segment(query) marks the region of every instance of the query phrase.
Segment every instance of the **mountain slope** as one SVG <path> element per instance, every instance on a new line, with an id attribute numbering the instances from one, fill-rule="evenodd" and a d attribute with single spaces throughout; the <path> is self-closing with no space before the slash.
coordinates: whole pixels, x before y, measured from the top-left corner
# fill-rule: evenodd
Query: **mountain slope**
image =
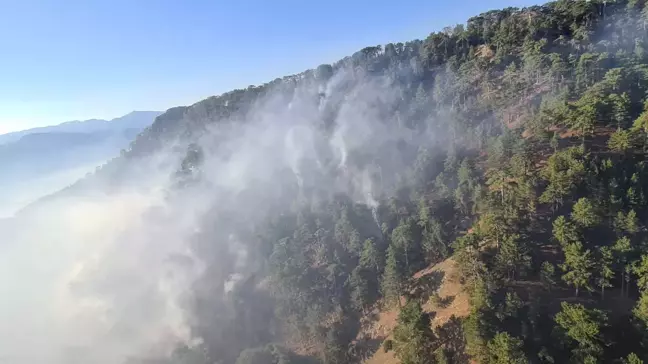
<path id="1" fill-rule="evenodd" d="M 623 132 L 641 113 L 647 87 L 645 5 L 643 1 L 558 1 L 542 6 L 494 11 L 471 18 L 466 25 L 432 34 L 424 41 L 367 48 L 335 64 L 248 89 L 232 91 L 163 116 L 133 147 L 125 158 L 140 158 L 175 140 L 198 141 L 210 130 L 238 123 L 252 123 L 259 104 L 285 91 L 291 95 L 276 102 L 294 108 L 302 90 L 314 87 L 313 98 L 321 100 L 316 119 L 335 141 L 336 131 L 357 127 L 345 125 L 344 101 L 327 113 L 326 102 L 355 97 L 355 85 L 367 78 L 384 76 L 394 82 L 387 86 L 401 101 L 394 104 L 382 93 L 370 108 L 386 108 L 371 116 L 370 128 L 357 128 L 382 149 L 398 155 L 407 167 L 396 168 L 388 163 L 389 157 L 365 144 L 347 140 L 352 150 L 343 152 L 340 166 L 349 175 L 368 169 L 372 186 L 365 208 L 375 201 L 385 210 L 377 215 L 384 233 L 380 235 L 363 225 L 357 211 L 363 208 L 348 201 L 328 218 L 333 224 L 307 222 L 311 212 L 317 222 L 323 219 L 321 210 L 295 213 L 293 226 L 278 234 L 269 260 L 279 265 L 270 274 L 281 282 L 275 289 L 293 299 L 307 295 L 305 306 L 283 305 L 297 317 L 285 316 L 306 324 L 297 331 L 314 347 L 324 362 L 343 362 L 357 359 L 346 355 L 355 309 L 376 298 L 371 294 L 394 295 L 392 277 L 401 277 L 413 267 L 407 260 L 437 257 L 450 249 L 451 241 L 474 304 L 469 318 L 460 327 L 468 338 L 464 353 L 438 351 L 421 360 L 428 363 L 434 355 L 447 355 L 446 361 L 469 355 L 477 362 L 489 362 L 489 353 L 503 352 L 521 360 L 541 357 L 540 361 L 591 360 L 580 356 L 578 338 L 567 338 L 563 347 L 550 338 L 551 332 L 566 332 L 555 317 L 561 308 L 554 304 L 565 297 L 547 287 L 574 284 L 574 273 L 590 287 L 609 278 L 600 278 L 596 270 L 602 263 L 591 258 L 585 262 L 589 270 L 571 273 L 565 261 L 594 254 L 609 244 L 609 240 L 594 238 L 592 231 L 604 231 L 605 222 L 596 230 L 589 225 L 576 227 L 579 244 L 561 247 L 550 243 L 551 222 L 563 214 L 568 217 L 572 203 L 593 193 L 602 202 L 594 210 L 608 217 L 618 212 L 645 215 L 645 198 L 618 198 L 630 187 L 632 196 L 644 195 L 642 155 L 631 161 L 619 157 L 614 151 L 627 150 L 636 142 L 628 131 L 616 135 L 622 146 L 609 149 L 606 143 L 610 133 L 599 134 L 600 127 L 613 125 Z M 331 248 L 339 256 L 320 266 L 316 257 L 298 253 L 314 245 L 311 236 L 319 227 L 327 231 L 346 231 L 346 237 L 332 233 Z M 370 273 L 357 260 L 363 253 L 349 237 L 358 234 L 383 244 L 379 250 L 386 265 Z M 593 346 L 589 355 L 608 362 L 642 350 L 636 330 L 620 345 L 608 347 Z M 395 125 L 423 134 L 430 141 L 421 143 L 415 136 L 393 132 L 395 144 L 386 143 L 380 130 L 383 124 Z M 588 166 L 588 178 L 600 181 L 593 187 L 584 177 L 559 185 L 563 176 L 578 172 L 561 170 L 563 163 Z M 593 154 L 572 151 L 546 160 L 557 148 L 582 144 Z M 596 318 L 604 303 L 590 302 L 574 308 Z M 206 351 L 218 352 L 219 338 L 205 329 Z M 300 278 L 313 276 L 329 282 L 315 288 L 308 284 L 299 286 Z M 337 291 L 330 271 L 340 267 L 345 289 Z M 594 321 L 590 325 L 628 327 L 627 321 Z M 592 340 L 611 342 L 614 335 L 607 331 Z M 616 165 L 612 176 L 603 176 L 603 165 Z M 615 192 L 602 192 L 610 178 L 614 178 Z M 374 187 L 392 184 L 401 185 L 393 190 Z M 307 265 L 292 266 L 295 255 Z M 635 177 L 624 176 L 623 168 L 631 168 Z M 559 168 L 554 177 L 548 177 L 550 168 Z M 363 121 L 366 104 L 356 116 Z M 338 292 L 340 301 L 325 298 Z M 554 211 L 550 217 L 535 210 Z M 383 181 L 394 176 L 402 182 Z M 383 289 L 376 290 L 376 276 Z M 390 256 L 397 264 L 390 269 Z M 353 221 L 348 229 L 346 219 Z"/>
<path id="2" fill-rule="evenodd" d="M 124 153 L 87 178 L 16 220 L 29 222 L 25 240 L 42 240 L 38 233 L 51 225 L 37 219 L 44 216 L 72 229 L 56 229 L 58 242 L 65 242 L 74 271 L 63 271 L 64 294 L 80 321 L 77 337 L 96 339 L 64 345 L 62 362 L 188 363 L 355 363 L 371 357 L 374 363 L 556 363 L 639 362 L 648 355 L 645 336 L 648 325 L 648 249 L 645 223 L 648 212 L 648 168 L 644 159 L 648 146 L 648 6 L 642 1 L 559 1 L 541 6 L 496 10 L 470 18 L 467 23 L 433 33 L 424 41 L 368 47 L 336 63 L 169 110 L 144 131 Z M 384 323 L 386 329 L 363 340 L 363 329 Z M 445 271 L 440 297 L 433 296 Z"/>

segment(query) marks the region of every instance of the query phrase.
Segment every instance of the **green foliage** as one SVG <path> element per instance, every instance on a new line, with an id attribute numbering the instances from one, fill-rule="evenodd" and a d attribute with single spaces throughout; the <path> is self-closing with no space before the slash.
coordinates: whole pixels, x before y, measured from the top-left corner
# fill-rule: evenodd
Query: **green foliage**
<path id="1" fill-rule="evenodd" d="M 443 227 L 437 218 L 431 217 L 429 208 L 424 198 L 419 201 L 419 208 L 418 225 L 422 230 L 421 235 L 421 247 L 426 259 L 426 263 L 431 264 L 435 263 L 448 256 L 448 248 L 445 241 L 445 235 Z"/>
<path id="2" fill-rule="evenodd" d="M 586 137 L 593 134 L 595 126 L 597 122 L 598 115 L 599 99 L 587 94 L 581 98 L 576 105 L 574 118 L 570 126 L 579 131 L 584 143 Z"/>
<path id="3" fill-rule="evenodd" d="M 529 268 L 531 259 L 528 253 L 528 249 L 518 235 L 511 235 L 504 238 L 501 243 L 500 248 L 495 258 L 495 262 L 497 269 L 509 279 L 515 279 L 517 275 L 524 275 L 525 271 Z"/>
<path id="4" fill-rule="evenodd" d="M 397 227 L 392 232 L 391 240 L 397 251 L 401 253 L 405 267 L 405 274 L 411 274 L 417 267 L 414 260 L 420 256 L 420 249 L 417 245 L 415 239 L 414 224 L 412 219 L 406 219 L 401 221 Z"/>
<path id="5" fill-rule="evenodd" d="M 574 205 L 572 211 L 571 216 L 574 221 L 580 226 L 585 228 L 592 227 L 599 223 L 600 219 L 596 208 L 590 200 L 586 198 L 580 198 Z"/>
<path id="6" fill-rule="evenodd" d="M 597 276 L 596 281 L 597 285 L 601 290 L 601 295 L 604 299 L 605 292 L 605 288 L 612 287 L 612 280 L 615 276 L 614 272 L 612 268 L 613 262 L 613 255 L 612 251 L 609 247 L 605 246 L 599 248 L 599 259 L 597 265 Z"/>
<path id="7" fill-rule="evenodd" d="M 467 214 L 471 212 L 471 207 L 472 197 L 475 191 L 474 171 L 472 165 L 467 159 L 463 159 L 457 171 L 457 177 L 458 185 L 455 191 L 455 202 L 461 212 Z"/>
<path id="8" fill-rule="evenodd" d="M 648 255 L 643 255 L 640 261 L 636 262 L 632 269 L 634 274 L 637 276 L 637 286 L 641 292 L 648 292 Z"/>
<path id="9" fill-rule="evenodd" d="M 523 349 L 523 342 L 519 339 L 511 336 L 507 333 L 501 332 L 495 335 L 493 339 L 488 342 L 488 359 L 487 363 L 492 364 L 520 364 L 529 363 L 525 356 Z"/>
<path id="10" fill-rule="evenodd" d="M 364 276 L 362 271 L 360 267 L 356 267 L 352 272 L 349 278 L 348 285 L 349 283 L 351 291 L 350 294 L 350 298 L 352 306 L 357 310 L 362 311 L 367 304 L 370 297 L 370 293 L 368 280 Z"/>
<path id="11" fill-rule="evenodd" d="M 639 230 L 639 224 L 637 216 L 634 210 L 630 210 L 626 215 L 621 211 L 619 211 L 614 219 L 614 227 L 617 233 L 636 234 Z"/>
<path id="12" fill-rule="evenodd" d="M 632 129 L 638 131 L 643 131 L 644 134 L 648 133 L 648 104 L 644 104 L 644 111 L 637 117 L 633 123 Z"/>
<path id="13" fill-rule="evenodd" d="M 398 253 L 394 245 L 390 245 L 387 251 L 387 259 L 382 281 L 382 293 L 388 301 L 398 301 L 401 294 L 403 292 L 406 279 L 405 273 L 403 270 L 403 266 L 398 259 Z"/>
<path id="14" fill-rule="evenodd" d="M 366 350 L 357 338 L 366 309 L 375 303 L 401 303 L 400 297 L 421 293 L 413 273 L 452 255 L 458 266 L 458 278 L 470 295 L 471 313 L 451 337 L 436 340 L 429 330 L 429 319 L 411 299 L 401 313 L 393 344 L 397 354 L 404 363 L 453 362 L 568 362 L 565 349 L 556 343 L 546 320 L 554 302 L 566 299 L 561 289 L 534 290 L 538 279 L 549 289 L 557 284 L 556 266 L 560 268 L 562 281 L 578 290 L 607 290 L 620 285 L 624 301 L 635 299 L 633 276 L 642 292 L 646 286 L 646 234 L 641 223 L 648 215 L 648 169 L 644 160 L 648 145 L 648 42 L 648 8 L 645 1 L 559 1 L 527 8 L 495 10 L 471 18 L 463 25 L 430 34 L 427 40 L 368 47 L 336 63 L 263 85 L 233 91 L 188 107 L 171 109 L 138 139 L 123 158 L 141 157 L 170 141 L 187 140 L 189 145 L 174 177 L 178 191 L 197 186 L 206 175 L 205 152 L 191 141 L 206 130 L 239 123 L 263 100 L 278 98 L 276 104 L 291 103 L 301 97 L 317 107 L 307 112 L 319 141 L 313 144 L 318 160 L 303 159 L 299 177 L 286 170 L 271 176 L 276 183 L 260 192 L 245 186 L 230 198 L 242 206 L 255 206 L 244 214 L 228 211 L 209 212 L 192 240 L 192 254 L 210 263 L 195 287 L 212 287 L 195 292 L 200 311 L 195 330 L 208 345 L 186 352 L 182 360 L 224 363 L 266 361 L 274 364 L 277 356 L 262 345 L 293 336 L 322 343 L 317 354 L 327 363 L 353 363 L 360 357 L 352 352 Z M 604 314 L 566 303 L 555 319 L 575 362 L 609 361 L 632 352 L 647 354 L 631 334 L 618 306 L 586 297 L 589 306 L 609 309 L 614 313 L 608 346 L 603 345 Z M 225 285 L 237 271 L 237 257 L 229 253 L 230 239 L 240 241 L 249 261 L 245 275 L 230 293 L 223 294 Z M 339 150 L 328 149 L 330 135 L 347 137 L 346 132 L 361 132 L 362 138 L 346 140 L 344 165 L 333 159 Z M 357 89 L 361 82 L 376 80 L 396 94 L 387 99 Z M 648 299 L 643 291 L 632 312 L 639 326 L 648 324 Z M 371 100 L 358 120 L 345 120 L 357 94 Z M 210 155 L 228 144 L 219 140 L 210 144 Z M 604 143 L 610 125 L 618 130 Z M 315 85 L 311 96 L 299 93 Z"/>
<path id="15" fill-rule="evenodd" d="M 626 233 L 630 234 L 634 234 L 638 232 L 639 230 L 639 222 L 636 214 L 634 210 L 630 210 L 626 216 L 625 218 L 624 229 Z"/>
<path id="16" fill-rule="evenodd" d="M 334 238 L 350 253 L 355 255 L 359 255 L 362 247 L 359 232 L 354 228 L 349 219 L 348 212 L 345 210 L 340 218 L 335 225 L 335 229 Z"/>
<path id="17" fill-rule="evenodd" d="M 571 194 L 582 182 L 585 174 L 585 167 L 584 162 L 585 154 L 583 148 L 573 147 L 568 149 L 558 151 L 549 158 L 547 165 L 541 172 L 542 177 L 549 183 L 547 187 L 540 197 L 540 202 L 550 204 L 555 208 L 560 206 L 565 202 L 565 198 Z"/>
<path id="18" fill-rule="evenodd" d="M 553 235 L 556 240 L 563 246 L 573 243 L 579 242 L 579 235 L 575 226 L 563 216 L 559 216 L 553 223 Z"/>
<path id="19" fill-rule="evenodd" d="M 584 288 L 591 291 L 590 280 L 594 264 L 589 250 L 584 250 L 582 245 L 579 241 L 575 243 L 570 243 L 563 246 L 565 258 L 564 263 L 560 266 L 564 273 L 562 278 L 566 283 L 575 287 L 575 295 L 578 296 L 580 288 Z"/>
<path id="20" fill-rule="evenodd" d="M 648 330 L 648 292 L 642 292 L 640 297 L 632 311 L 634 316 L 641 324 L 643 330 Z"/>
<path id="21" fill-rule="evenodd" d="M 459 238 L 454 242 L 455 258 L 456 259 L 463 277 L 467 282 L 469 286 L 476 286 L 481 280 L 486 270 L 485 264 L 481 259 L 479 247 L 480 240 L 476 233 L 470 233 Z"/>
<path id="22" fill-rule="evenodd" d="M 611 150 L 622 153 L 625 153 L 632 149 L 635 145 L 633 132 L 630 130 L 618 130 L 612 134 L 608 142 L 608 146 Z"/>
<path id="23" fill-rule="evenodd" d="M 572 304 L 565 302 L 561 302 L 561 311 L 556 315 L 555 320 L 560 330 L 565 337 L 568 345 L 575 343 L 572 353 L 577 360 L 584 360 L 589 357 L 599 357 L 603 351 L 604 342 L 601 333 L 601 328 L 607 324 L 607 316 L 602 312 L 595 309 L 591 310 L 586 308 L 580 304 Z"/>
<path id="24" fill-rule="evenodd" d="M 426 258 L 426 262 L 429 264 L 435 263 L 447 257 L 448 253 L 448 247 L 446 246 L 443 228 L 440 222 L 436 219 L 432 219 L 422 232 L 422 248 Z"/>
<path id="25" fill-rule="evenodd" d="M 430 327 L 430 321 L 429 317 L 423 310 L 419 302 L 411 300 L 401 309 L 398 319 L 398 324 L 394 330 L 394 348 L 397 358 L 404 364 L 420 364 L 429 363 L 432 354 L 435 350 L 436 338 Z"/>
<path id="26" fill-rule="evenodd" d="M 384 264 L 383 259 L 381 253 L 378 249 L 376 243 L 374 239 L 366 239 L 364 243 L 362 251 L 360 257 L 359 266 L 365 269 L 370 270 L 373 274 L 377 275 L 383 271 Z"/>
<path id="27" fill-rule="evenodd" d="M 618 261 L 624 263 L 628 261 L 628 255 L 632 250 L 630 239 L 627 237 L 620 237 L 615 243 L 612 248 L 616 255 Z"/>
<path id="28" fill-rule="evenodd" d="M 463 324 L 463 329 L 465 333 L 467 345 L 467 354 L 468 352 L 473 359 L 480 361 L 485 361 L 488 355 L 487 342 L 485 338 L 485 333 L 486 319 L 480 309 L 473 309 L 470 315 Z"/>
<path id="29" fill-rule="evenodd" d="M 553 150 L 554 150 L 554 154 L 558 149 L 559 145 L 559 135 L 557 132 L 553 132 L 552 135 L 550 142 L 550 145 Z"/>
<path id="30" fill-rule="evenodd" d="M 635 353 L 631 353 L 627 356 L 628 357 L 623 359 L 623 363 L 626 364 L 642 364 L 645 362 L 639 358 Z"/>
<path id="31" fill-rule="evenodd" d="M 625 291 L 627 291 L 627 281 L 629 278 L 629 272 L 630 268 L 629 264 L 629 260 L 633 250 L 632 248 L 630 239 L 626 236 L 625 236 L 618 239 L 612 247 L 614 254 L 617 268 L 620 272 L 622 294 L 625 294 Z"/>
<path id="32" fill-rule="evenodd" d="M 555 276 L 556 276 L 555 266 L 551 263 L 547 261 L 546 261 L 542 263 L 541 268 L 540 274 L 542 282 L 547 286 L 550 288 L 554 285 L 556 284 Z"/>
<path id="33" fill-rule="evenodd" d="M 613 94 L 609 95 L 610 103 L 612 106 L 612 115 L 617 125 L 617 128 L 620 129 L 627 127 L 627 122 L 628 122 L 631 104 L 630 98 L 627 92 L 620 94 Z M 619 84 L 619 82 L 614 82 L 615 86 Z M 610 73 L 612 70 L 606 74 L 606 78 Z"/>
<path id="34" fill-rule="evenodd" d="M 501 241 L 504 237 L 507 232 L 507 226 L 503 216 L 499 214 L 492 213 L 486 212 L 481 215 L 477 225 L 480 234 L 489 239 L 495 242 L 498 247 Z"/>
<path id="35" fill-rule="evenodd" d="M 518 312 L 524 305 L 520 298 L 516 293 L 512 292 L 507 292 L 505 299 L 504 306 L 504 313 L 506 317 L 518 317 Z"/>

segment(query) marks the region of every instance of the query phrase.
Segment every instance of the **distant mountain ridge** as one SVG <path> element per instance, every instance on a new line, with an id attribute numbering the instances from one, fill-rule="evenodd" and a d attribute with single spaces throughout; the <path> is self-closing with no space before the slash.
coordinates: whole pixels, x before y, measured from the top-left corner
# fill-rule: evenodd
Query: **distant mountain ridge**
<path id="1" fill-rule="evenodd" d="M 109 120 L 97 119 L 92 119 L 81 121 L 69 121 L 56 125 L 34 128 L 0 135 L 0 145 L 18 141 L 23 137 L 30 134 L 59 133 L 86 133 L 105 132 L 109 131 L 114 132 L 119 132 L 131 129 L 141 131 L 152 123 L 154 119 L 162 113 L 158 111 L 134 111 L 123 116 Z"/>
<path id="2" fill-rule="evenodd" d="M 72 121 L 57 125 L 37 128 L 0 135 L 0 184 L 3 188 L 0 192 L 0 217 L 9 216 L 19 209 L 43 196 L 53 193 L 73 183 L 109 160 L 119 155 L 120 151 L 127 148 L 132 141 L 162 113 L 155 111 L 135 111 L 123 116 L 109 121 L 97 119 L 82 121 Z"/>

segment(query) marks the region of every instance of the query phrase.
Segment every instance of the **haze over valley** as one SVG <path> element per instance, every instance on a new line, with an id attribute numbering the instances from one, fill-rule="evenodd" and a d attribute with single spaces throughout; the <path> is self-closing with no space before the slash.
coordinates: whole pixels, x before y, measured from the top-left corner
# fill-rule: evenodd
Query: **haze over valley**
<path id="1" fill-rule="evenodd" d="M 111 120 L 97 120 L 75 121 L 53 126 L 30 129 L 0 135 L 0 186 L 0 218 L 11 216 L 20 209 L 40 198 L 56 192 L 72 184 L 109 160 L 119 156 L 120 151 L 127 148 L 140 132 L 152 124 L 154 119 L 162 112 L 146 111 L 136 111 L 122 117 Z"/>

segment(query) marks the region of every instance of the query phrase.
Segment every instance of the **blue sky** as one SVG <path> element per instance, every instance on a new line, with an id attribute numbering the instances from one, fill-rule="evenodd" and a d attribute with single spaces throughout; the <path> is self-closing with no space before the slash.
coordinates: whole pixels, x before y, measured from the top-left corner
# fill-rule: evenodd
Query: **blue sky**
<path id="1" fill-rule="evenodd" d="M 461 22 L 483 11 L 510 6 L 528 6 L 539 2 L 530 0 L 399 0 L 333 0 L 321 1 L 287 0 L 229 0 L 0 0 L 0 133 L 79 119 L 118 117 L 133 110 L 164 110 L 173 106 L 191 104 L 211 95 L 264 82 L 339 59 L 365 46 L 423 38 L 432 31 Z"/>

